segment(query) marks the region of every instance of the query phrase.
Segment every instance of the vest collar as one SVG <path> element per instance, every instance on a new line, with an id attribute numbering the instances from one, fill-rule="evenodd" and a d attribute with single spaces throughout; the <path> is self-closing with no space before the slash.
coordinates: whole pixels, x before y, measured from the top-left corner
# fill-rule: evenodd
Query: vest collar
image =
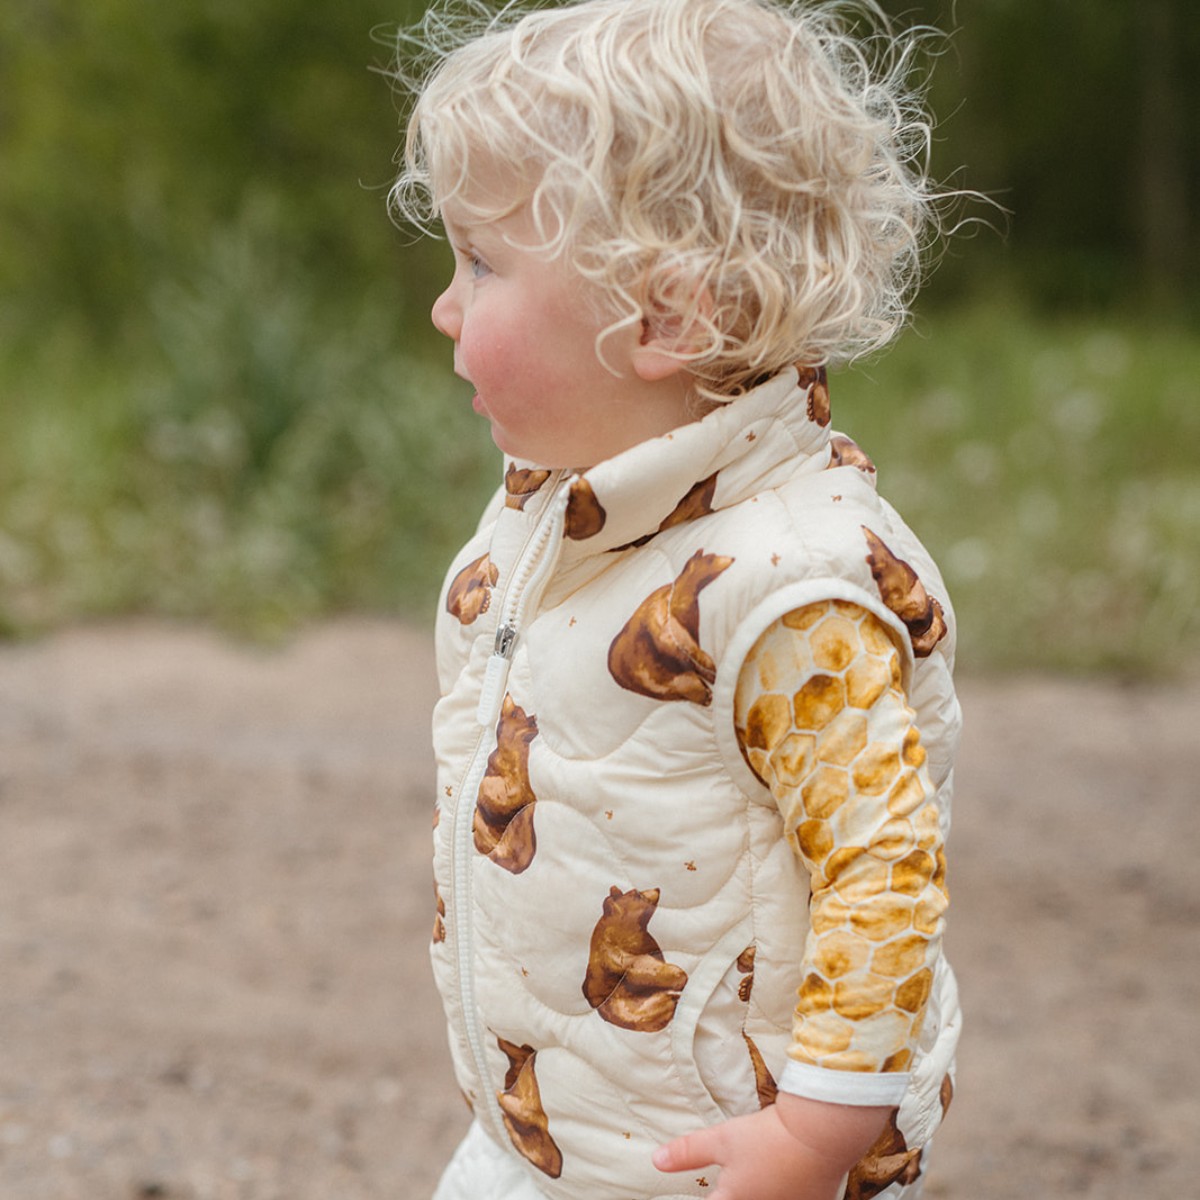
<path id="1" fill-rule="evenodd" d="M 790 368 L 699 420 L 639 444 L 587 470 L 561 476 L 567 491 L 562 562 L 644 543 L 660 531 L 732 505 L 801 473 L 824 469 L 830 462 L 830 415 L 825 370 Z M 510 463 L 506 476 L 508 506 L 520 508 L 556 474 L 524 464 Z"/>

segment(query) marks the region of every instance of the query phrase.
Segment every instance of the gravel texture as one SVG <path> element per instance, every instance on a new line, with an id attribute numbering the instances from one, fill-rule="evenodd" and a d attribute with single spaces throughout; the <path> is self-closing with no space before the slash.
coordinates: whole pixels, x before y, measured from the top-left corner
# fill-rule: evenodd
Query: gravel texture
<path id="1" fill-rule="evenodd" d="M 469 1115 L 452 1082 L 425 953 L 434 909 L 428 864 L 432 766 L 426 734 L 435 681 L 428 634 L 401 623 L 350 620 L 317 626 L 277 652 L 244 648 L 203 630 L 140 621 L 70 630 L 36 643 L 0 649 L 0 1200 L 396 1200 L 426 1197 Z M 933 1155 L 928 1200 L 1186 1199 L 1200 1194 L 1200 866 L 1200 684 L 1149 688 L 1042 678 L 966 679 L 961 690 L 967 717 L 951 851 L 951 953 L 960 977 L 968 1019 L 955 1104 Z"/>

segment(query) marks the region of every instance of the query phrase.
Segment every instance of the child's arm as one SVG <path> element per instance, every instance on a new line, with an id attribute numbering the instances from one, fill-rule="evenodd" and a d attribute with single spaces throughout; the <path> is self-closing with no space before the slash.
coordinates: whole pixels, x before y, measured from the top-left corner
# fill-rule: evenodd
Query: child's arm
<path id="1" fill-rule="evenodd" d="M 811 876 L 810 935 L 806 945 L 788 1063 L 779 1080 L 779 1103 L 751 1116 L 730 1121 L 667 1146 L 659 1169 L 682 1170 L 713 1162 L 723 1166 L 719 1200 L 782 1196 L 832 1200 L 838 1182 L 870 1148 L 903 1093 L 940 946 L 945 897 L 941 829 L 913 712 L 903 691 L 899 657 L 884 623 L 858 606 L 828 602 L 791 612 L 764 632 L 740 672 L 735 710 L 738 737 L 752 770 L 772 789 L 789 839 Z"/>

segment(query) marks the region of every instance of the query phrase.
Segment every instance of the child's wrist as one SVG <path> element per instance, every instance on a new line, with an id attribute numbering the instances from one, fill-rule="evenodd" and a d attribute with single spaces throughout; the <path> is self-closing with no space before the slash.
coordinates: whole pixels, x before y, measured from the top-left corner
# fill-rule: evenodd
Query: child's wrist
<path id="1" fill-rule="evenodd" d="M 775 1106 L 777 1115 L 785 1130 L 803 1144 L 816 1156 L 828 1162 L 833 1170 L 840 1174 L 850 1170 L 863 1156 L 877 1139 L 894 1109 L 886 1106 L 856 1106 L 824 1102 L 780 1091 Z"/>

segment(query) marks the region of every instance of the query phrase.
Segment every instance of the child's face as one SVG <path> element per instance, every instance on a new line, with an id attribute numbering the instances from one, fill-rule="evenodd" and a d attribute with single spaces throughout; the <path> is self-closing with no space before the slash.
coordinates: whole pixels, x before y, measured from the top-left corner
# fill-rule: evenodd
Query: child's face
<path id="1" fill-rule="evenodd" d="M 443 211 L 444 224 L 455 255 L 455 275 L 432 309 L 434 326 L 455 342 L 454 371 L 475 386 L 474 409 L 489 420 L 494 441 L 507 454 L 548 467 L 585 468 L 689 421 L 687 372 L 646 345 L 639 327 L 618 331 L 604 340 L 605 363 L 598 358 L 596 341 L 606 323 L 598 319 L 588 283 L 561 259 L 550 260 L 521 246 L 537 243 L 537 236 L 526 208 L 489 224 L 474 223 L 452 202 Z"/>

